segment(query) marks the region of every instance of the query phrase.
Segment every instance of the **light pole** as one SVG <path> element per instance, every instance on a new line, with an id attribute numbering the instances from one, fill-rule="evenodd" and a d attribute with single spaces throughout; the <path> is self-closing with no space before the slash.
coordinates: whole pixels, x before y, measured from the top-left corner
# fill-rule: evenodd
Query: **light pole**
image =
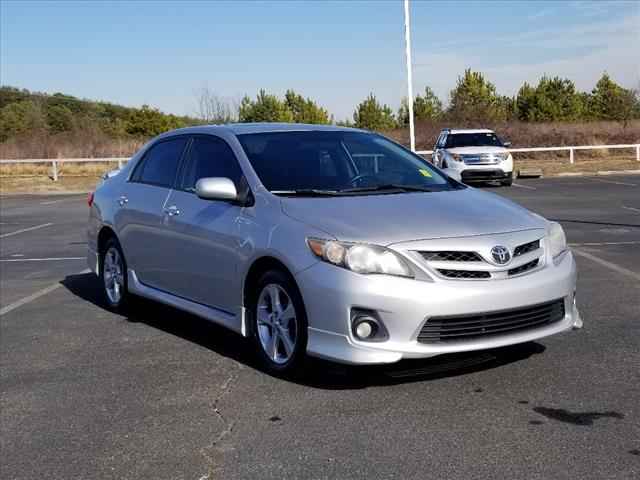
<path id="1" fill-rule="evenodd" d="M 404 0 L 405 39 L 406 60 L 407 74 L 408 96 L 409 131 L 410 129 L 410 149 L 415 152 L 415 135 L 414 126 L 413 103 L 412 72 L 411 49 L 410 21 L 409 0 Z"/>

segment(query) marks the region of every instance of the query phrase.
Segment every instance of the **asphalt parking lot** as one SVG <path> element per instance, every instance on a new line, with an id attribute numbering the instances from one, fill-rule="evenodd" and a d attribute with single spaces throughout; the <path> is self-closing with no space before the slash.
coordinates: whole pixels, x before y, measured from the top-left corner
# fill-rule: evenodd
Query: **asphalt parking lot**
<path id="1" fill-rule="evenodd" d="M 448 478 L 605 479 L 640 478 L 640 175 L 519 180 L 513 188 L 488 188 L 564 225 L 579 266 L 578 301 L 585 323 L 584 329 L 536 342 L 500 350 L 401 363 L 382 367 L 345 367 L 318 361 L 310 361 L 306 377 L 296 382 L 272 377 L 256 368 L 246 342 L 222 328 L 164 306 L 141 301 L 128 319 L 103 309 L 97 279 L 84 271 L 86 196 L 13 196 L 0 198 L 0 429 L 0 470 L 2 478 L 234 479 L 239 478 Z"/>

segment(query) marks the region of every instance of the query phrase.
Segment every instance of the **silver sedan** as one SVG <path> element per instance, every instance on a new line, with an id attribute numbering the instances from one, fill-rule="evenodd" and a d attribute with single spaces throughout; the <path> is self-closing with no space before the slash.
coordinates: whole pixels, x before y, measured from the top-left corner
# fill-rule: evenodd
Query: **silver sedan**
<path id="1" fill-rule="evenodd" d="M 105 300 L 112 309 L 123 310 L 133 294 L 178 307 L 252 338 L 264 367 L 277 373 L 297 370 L 306 354 L 346 363 L 371 364 L 497 347 L 527 342 L 582 326 L 575 302 L 576 267 L 561 227 L 501 197 L 463 185 L 400 145 L 372 132 L 329 126 L 282 124 L 240 124 L 189 128 L 166 133 L 150 141 L 119 172 L 107 176 L 90 197 L 88 263 L 104 285 Z"/>

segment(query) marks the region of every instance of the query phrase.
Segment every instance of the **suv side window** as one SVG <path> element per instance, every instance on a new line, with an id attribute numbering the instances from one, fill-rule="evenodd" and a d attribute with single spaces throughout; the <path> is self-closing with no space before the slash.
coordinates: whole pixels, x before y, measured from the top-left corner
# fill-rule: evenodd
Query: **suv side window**
<path id="1" fill-rule="evenodd" d="M 169 188 L 173 186 L 183 152 L 187 142 L 187 137 L 178 137 L 163 141 L 152 146 L 143 159 L 140 167 L 136 169 L 133 176 L 133 180 L 137 182 Z"/>
<path id="2" fill-rule="evenodd" d="M 443 133 L 439 140 L 438 148 L 444 148 L 446 144 L 446 140 L 448 135 L 447 133 Z"/>
<path id="3" fill-rule="evenodd" d="M 238 189 L 240 186 L 240 181 L 243 175 L 242 171 L 233 152 L 227 143 L 222 139 L 212 136 L 195 136 L 189 152 L 189 159 L 186 165 L 180 184 L 180 189 L 188 191 L 194 191 L 196 182 L 201 178 L 212 177 L 225 177 L 231 179 L 235 184 Z"/>

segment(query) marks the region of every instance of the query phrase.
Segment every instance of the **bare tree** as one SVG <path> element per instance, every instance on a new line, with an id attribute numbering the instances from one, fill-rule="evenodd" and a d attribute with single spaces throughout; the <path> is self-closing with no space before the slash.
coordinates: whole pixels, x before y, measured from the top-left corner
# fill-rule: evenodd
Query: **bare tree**
<path id="1" fill-rule="evenodd" d="M 237 102 L 232 101 L 217 94 L 206 85 L 196 92 L 197 108 L 197 116 L 205 122 L 212 124 L 220 124 L 233 122 L 237 120 L 238 116 L 238 107 Z"/>

